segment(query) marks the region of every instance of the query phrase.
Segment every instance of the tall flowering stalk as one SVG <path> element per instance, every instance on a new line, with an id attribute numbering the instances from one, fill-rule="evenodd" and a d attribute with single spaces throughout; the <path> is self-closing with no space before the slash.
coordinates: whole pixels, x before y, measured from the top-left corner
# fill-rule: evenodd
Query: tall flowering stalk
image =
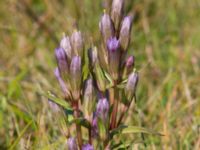
<path id="1" fill-rule="evenodd" d="M 80 31 L 74 31 L 71 36 L 64 36 L 61 41 L 59 47 L 55 49 L 55 54 L 57 62 L 57 67 L 54 72 L 62 90 L 66 101 L 69 105 L 73 112 L 73 119 L 69 121 L 69 124 L 75 124 L 76 130 L 69 130 L 70 132 L 67 144 L 69 150 L 74 150 L 78 149 L 87 150 L 99 149 L 100 147 L 104 149 L 110 149 L 113 145 L 113 136 L 120 133 L 118 131 L 135 132 L 133 127 L 127 131 L 128 126 L 122 126 L 125 115 L 128 110 L 131 103 L 134 99 L 138 81 L 138 73 L 134 67 L 135 60 L 134 56 L 128 54 L 128 49 L 131 35 L 131 31 L 133 16 L 125 16 L 123 10 L 124 0 L 113 0 L 110 14 L 105 11 L 104 12 L 100 20 L 99 25 L 102 41 L 98 48 L 94 46 L 85 51 L 84 42 L 82 34 Z M 147 133 L 147 131 L 141 128 L 137 128 L 139 131 Z M 62 105 L 64 109 L 68 109 L 67 105 Z M 87 133 L 83 132 L 83 127 L 87 129 Z M 58 105 L 63 103 L 55 101 Z M 88 69 L 89 73 L 84 70 Z"/>

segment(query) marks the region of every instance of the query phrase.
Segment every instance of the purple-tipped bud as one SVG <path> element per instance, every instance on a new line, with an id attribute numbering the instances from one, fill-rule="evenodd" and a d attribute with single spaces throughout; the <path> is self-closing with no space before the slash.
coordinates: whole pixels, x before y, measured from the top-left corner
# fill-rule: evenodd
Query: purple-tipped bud
<path id="1" fill-rule="evenodd" d="M 93 146 L 89 144 L 85 144 L 82 146 L 82 150 L 94 150 Z"/>
<path id="2" fill-rule="evenodd" d="M 119 37 L 120 44 L 122 49 L 125 51 L 127 50 L 130 40 L 131 29 L 132 25 L 132 16 L 128 16 L 126 17 L 125 17 L 122 23 L 122 24 Z"/>
<path id="3" fill-rule="evenodd" d="M 110 38 L 107 42 L 108 56 L 109 67 L 111 75 L 113 79 L 113 80 L 117 80 L 118 78 L 119 62 L 121 61 L 119 60 L 120 54 L 120 49 L 119 49 L 120 47 L 119 42 L 115 36 L 114 38 Z"/>
<path id="4" fill-rule="evenodd" d="M 92 67 L 94 67 L 95 64 L 98 60 L 97 48 L 95 47 L 91 48 L 88 50 L 88 53 L 89 61 Z"/>
<path id="5" fill-rule="evenodd" d="M 81 57 L 79 56 L 74 56 L 72 59 L 70 67 L 71 82 L 72 94 L 74 100 L 78 100 L 80 96 L 80 93 L 81 79 L 82 72 L 81 67 Z"/>
<path id="6" fill-rule="evenodd" d="M 120 24 L 123 14 L 123 10 L 124 0 L 113 0 L 112 4 L 111 17 L 114 23 L 115 29 L 118 31 Z"/>
<path id="7" fill-rule="evenodd" d="M 60 43 L 60 47 L 63 48 L 66 54 L 68 59 L 71 60 L 72 54 L 72 50 L 69 37 L 67 36 L 68 37 L 64 36 L 61 41 Z"/>
<path id="8" fill-rule="evenodd" d="M 64 94 L 67 99 L 70 95 L 70 92 L 69 92 L 67 84 L 62 80 L 60 73 L 58 68 L 57 67 L 54 71 L 54 75 L 55 75 L 57 79 Z"/>
<path id="9" fill-rule="evenodd" d="M 92 115 L 95 109 L 96 98 L 95 91 L 93 84 L 93 82 L 92 78 L 89 78 L 86 82 L 84 91 L 83 106 L 85 117 L 89 120 L 91 120 Z"/>
<path id="10" fill-rule="evenodd" d="M 83 51 L 84 47 L 83 43 L 83 39 L 80 31 L 74 31 L 72 35 L 71 36 L 71 43 L 73 50 L 74 54 L 72 55 L 77 55 L 82 57 L 83 55 Z"/>
<path id="11" fill-rule="evenodd" d="M 134 66 L 134 58 L 135 60 L 134 56 L 129 56 L 126 60 L 126 64 L 125 64 L 127 68 L 129 68 L 133 66 Z"/>
<path id="12" fill-rule="evenodd" d="M 66 55 L 64 49 L 59 47 L 60 48 L 56 48 L 55 51 L 55 55 L 56 57 L 59 70 L 61 73 L 61 75 L 66 75 L 63 73 L 67 73 L 68 71 L 68 67 Z"/>
<path id="13" fill-rule="evenodd" d="M 112 21 L 109 15 L 104 12 L 103 16 L 101 18 L 99 25 L 99 26 L 103 39 L 105 45 L 107 41 L 110 37 L 114 36 L 114 29 Z"/>
<path id="14" fill-rule="evenodd" d="M 97 104 L 97 107 L 96 112 L 97 116 L 105 123 L 107 122 L 108 118 L 109 108 L 109 104 L 106 98 L 103 98 L 99 99 L 99 100 Z"/>
<path id="15" fill-rule="evenodd" d="M 128 101 L 131 101 L 132 100 L 136 90 L 137 85 L 139 78 L 138 73 L 135 71 L 129 75 L 126 87 L 125 86 L 125 90 L 126 96 Z"/>
<path id="16" fill-rule="evenodd" d="M 72 137 L 71 137 L 67 140 L 67 144 L 68 150 L 78 150 L 78 145 L 77 147 L 76 139 Z"/>

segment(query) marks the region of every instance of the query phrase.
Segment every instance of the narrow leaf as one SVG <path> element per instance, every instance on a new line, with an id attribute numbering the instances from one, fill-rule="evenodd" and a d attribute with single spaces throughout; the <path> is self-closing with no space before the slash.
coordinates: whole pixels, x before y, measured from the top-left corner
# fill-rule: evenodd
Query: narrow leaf
<path id="1" fill-rule="evenodd" d="M 163 136 L 163 134 L 156 132 L 152 130 L 141 127 L 135 126 L 129 126 L 127 127 L 123 129 L 122 129 L 121 133 L 124 134 L 139 133 L 153 134 L 156 135 Z"/>

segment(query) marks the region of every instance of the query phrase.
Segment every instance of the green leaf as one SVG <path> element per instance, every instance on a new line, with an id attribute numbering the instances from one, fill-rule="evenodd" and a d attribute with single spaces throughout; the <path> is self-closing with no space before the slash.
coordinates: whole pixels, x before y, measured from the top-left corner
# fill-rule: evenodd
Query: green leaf
<path id="1" fill-rule="evenodd" d="M 98 130 L 100 138 L 100 139 L 104 141 L 105 139 L 106 141 L 107 133 L 106 126 L 104 122 L 103 122 L 101 118 L 98 118 Z"/>
<path id="2" fill-rule="evenodd" d="M 163 136 L 163 134 L 156 132 L 152 130 L 141 127 L 135 126 L 127 126 L 127 127 L 122 129 L 121 133 L 124 134 L 139 133 L 152 134 L 156 135 Z"/>
<path id="3" fill-rule="evenodd" d="M 112 85 L 113 87 L 114 83 L 111 76 L 104 70 L 103 71 L 105 76 L 110 83 L 111 87 Z"/>
<path id="4" fill-rule="evenodd" d="M 72 110 L 69 104 L 69 103 L 62 99 L 55 97 L 55 95 L 54 95 L 49 92 L 47 93 L 39 93 L 42 95 L 46 97 L 53 102 L 57 104 L 65 109 Z"/>
<path id="5" fill-rule="evenodd" d="M 20 81 L 27 75 L 28 71 L 24 69 L 25 70 L 23 70 L 12 80 L 11 81 L 9 84 L 8 89 L 8 98 L 10 98 L 14 96 L 19 97 L 21 93 L 21 88 Z"/>
<path id="6" fill-rule="evenodd" d="M 160 133 L 156 132 L 152 130 L 141 127 L 135 126 L 130 126 L 122 125 L 118 127 L 119 128 L 114 129 L 110 132 L 110 136 L 111 138 L 115 135 L 120 134 L 118 133 L 125 134 L 139 133 L 152 134 L 162 136 L 164 136 Z"/>
<path id="7" fill-rule="evenodd" d="M 120 125 L 119 127 L 114 129 L 110 131 L 110 136 L 111 138 L 115 135 L 122 131 L 122 129 L 124 129 L 128 127 L 125 125 Z"/>
<path id="8" fill-rule="evenodd" d="M 87 128 L 90 128 L 91 126 L 89 121 L 84 118 L 76 118 L 72 120 L 69 124 L 73 124 L 73 123 L 83 126 Z"/>
<path id="9" fill-rule="evenodd" d="M 21 138 L 25 133 L 29 127 L 29 125 L 30 127 L 33 122 L 33 120 L 31 120 L 25 127 L 21 132 L 17 139 L 15 141 L 11 146 L 9 149 L 9 150 L 13 150 L 19 142 Z"/>

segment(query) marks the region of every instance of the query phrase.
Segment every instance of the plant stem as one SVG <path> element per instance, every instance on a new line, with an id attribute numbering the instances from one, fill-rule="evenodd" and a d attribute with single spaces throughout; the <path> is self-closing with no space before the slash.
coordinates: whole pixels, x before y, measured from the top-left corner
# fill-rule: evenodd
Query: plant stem
<path id="1" fill-rule="evenodd" d="M 82 137 L 81 126 L 77 124 L 76 123 L 76 127 L 77 137 L 78 143 L 80 150 L 82 147 Z M 73 103 L 74 113 L 74 117 L 77 118 L 79 117 L 79 110 L 78 101 L 76 101 Z"/>
<path id="2" fill-rule="evenodd" d="M 129 106 L 124 106 L 124 107 L 121 114 L 117 123 L 117 125 L 118 127 L 121 122 L 126 112 L 128 111 L 133 100 L 131 100 L 128 105 Z M 134 95 L 135 103 L 136 101 L 136 96 Z"/>
<path id="3" fill-rule="evenodd" d="M 92 144 L 92 131 L 91 133 L 92 128 L 88 128 L 89 139 L 89 143 Z"/>
<path id="4" fill-rule="evenodd" d="M 110 125 L 111 129 L 112 129 L 116 127 L 117 114 L 118 110 L 118 106 L 119 100 L 118 99 L 119 95 L 118 91 L 116 87 L 114 87 L 114 100 L 113 109 L 111 117 L 111 127 Z"/>

